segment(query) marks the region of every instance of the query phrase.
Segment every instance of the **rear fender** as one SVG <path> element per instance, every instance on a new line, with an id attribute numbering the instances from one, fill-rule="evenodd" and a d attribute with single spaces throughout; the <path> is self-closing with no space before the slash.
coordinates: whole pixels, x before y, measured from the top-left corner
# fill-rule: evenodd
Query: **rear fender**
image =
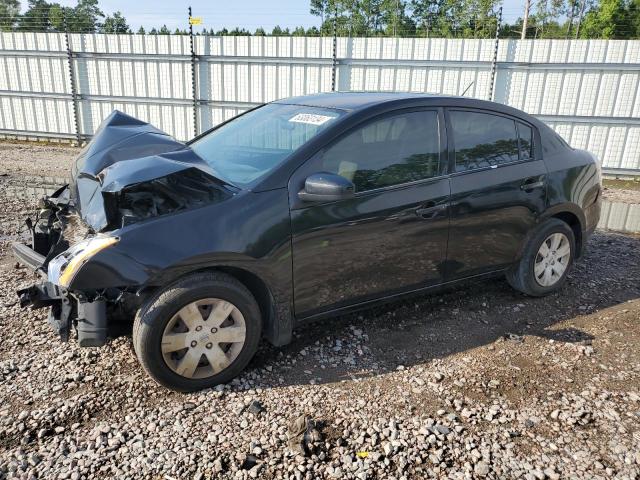
<path id="1" fill-rule="evenodd" d="M 535 228 L 532 228 L 525 237 L 521 243 L 518 250 L 518 254 L 515 260 L 517 262 L 522 258 L 525 249 L 531 238 L 535 233 L 537 226 L 541 224 L 548 219 L 564 213 L 569 213 L 574 215 L 578 220 L 580 227 L 581 236 L 584 237 L 585 231 L 585 222 L 586 222 L 584 213 L 580 207 L 573 203 L 567 202 L 565 203 L 555 205 L 542 212 L 538 219 L 538 223 Z M 578 244 L 579 254 L 581 250 L 581 246 Z M 575 240 L 579 242 L 580 238 Z"/>
<path id="2" fill-rule="evenodd" d="M 574 203 L 568 202 L 565 203 L 557 204 L 550 207 L 544 212 L 540 215 L 540 222 L 557 215 L 563 213 L 567 212 L 573 214 L 578 220 L 580 225 L 581 231 L 585 231 L 586 219 L 585 214 L 580 206 Z"/>

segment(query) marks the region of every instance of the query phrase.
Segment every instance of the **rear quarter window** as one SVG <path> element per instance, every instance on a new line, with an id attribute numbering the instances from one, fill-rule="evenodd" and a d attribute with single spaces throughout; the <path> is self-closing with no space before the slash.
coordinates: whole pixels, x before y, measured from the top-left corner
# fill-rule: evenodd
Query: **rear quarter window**
<path id="1" fill-rule="evenodd" d="M 518 135 L 519 139 L 519 144 L 520 160 L 526 160 L 535 158 L 534 141 L 534 133 L 532 127 L 520 122 L 517 122 Z"/>

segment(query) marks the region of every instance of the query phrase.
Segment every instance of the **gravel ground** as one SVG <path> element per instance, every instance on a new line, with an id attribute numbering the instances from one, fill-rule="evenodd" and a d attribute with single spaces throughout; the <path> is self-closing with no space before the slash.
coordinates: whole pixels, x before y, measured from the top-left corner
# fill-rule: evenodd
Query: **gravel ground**
<path id="1" fill-rule="evenodd" d="M 73 343 L 61 344 L 47 326 L 45 311 L 22 311 L 17 303 L 14 290 L 33 281 L 32 273 L 16 266 L 8 253 L 9 241 L 20 237 L 20 222 L 32 209 L 32 201 L 17 199 L 7 187 L 19 184 L 23 175 L 65 175 L 54 159 L 66 159 L 75 150 L 47 146 L 9 148 L 0 143 L 0 164 L 9 175 L 0 179 L 0 478 L 146 478 L 155 479 L 210 478 L 370 479 L 465 478 L 640 478 L 640 237 L 599 231 L 590 241 L 587 255 L 576 264 L 563 291 L 538 300 L 515 293 L 502 279 L 462 286 L 438 295 L 422 296 L 303 328 L 289 346 L 279 349 L 264 345 L 246 372 L 227 386 L 193 394 L 177 394 L 158 387 L 138 368 L 129 337 L 117 338 L 101 349 L 80 349 Z M 19 164 L 20 158 L 52 159 L 33 169 Z"/>
<path id="2" fill-rule="evenodd" d="M 26 142 L 18 143 L 0 141 L 0 164 L 2 168 L 1 172 L 16 176 L 23 175 L 35 175 L 65 177 L 69 176 L 69 171 L 72 159 L 80 152 L 79 148 L 68 146 L 43 143 L 42 144 Z"/>
<path id="3" fill-rule="evenodd" d="M 640 180 L 629 181 L 611 180 L 605 180 L 604 187 L 604 198 L 612 202 L 633 203 L 640 203 Z"/>

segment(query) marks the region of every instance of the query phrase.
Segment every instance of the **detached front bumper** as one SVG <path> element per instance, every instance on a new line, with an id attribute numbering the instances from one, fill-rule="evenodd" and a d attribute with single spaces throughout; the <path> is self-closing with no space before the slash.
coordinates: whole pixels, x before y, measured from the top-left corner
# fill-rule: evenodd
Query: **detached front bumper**
<path id="1" fill-rule="evenodd" d="M 85 347 L 105 345 L 107 336 L 106 300 L 83 301 L 64 288 L 49 281 L 46 270 L 43 266 L 44 257 L 40 254 L 24 244 L 14 243 L 12 249 L 15 257 L 19 262 L 32 269 L 41 277 L 42 281 L 31 286 L 17 291 L 21 307 L 29 307 L 36 309 L 49 307 L 48 322 L 59 335 L 62 341 L 68 341 L 72 325 L 77 329 L 79 345 Z"/>

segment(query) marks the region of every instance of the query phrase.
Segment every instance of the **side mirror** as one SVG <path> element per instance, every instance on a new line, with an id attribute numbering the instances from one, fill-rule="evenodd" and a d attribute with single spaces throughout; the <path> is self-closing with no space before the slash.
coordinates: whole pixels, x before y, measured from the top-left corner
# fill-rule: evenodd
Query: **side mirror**
<path id="1" fill-rule="evenodd" d="M 353 197 L 355 192 L 355 187 L 353 183 L 344 177 L 339 175 L 325 172 L 321 172 L 310 175 L 305 181 L 305 188 L 299 192 L 298 196 L 301 200 L 309 202 L 321 202 L 334 201 Z"/>

